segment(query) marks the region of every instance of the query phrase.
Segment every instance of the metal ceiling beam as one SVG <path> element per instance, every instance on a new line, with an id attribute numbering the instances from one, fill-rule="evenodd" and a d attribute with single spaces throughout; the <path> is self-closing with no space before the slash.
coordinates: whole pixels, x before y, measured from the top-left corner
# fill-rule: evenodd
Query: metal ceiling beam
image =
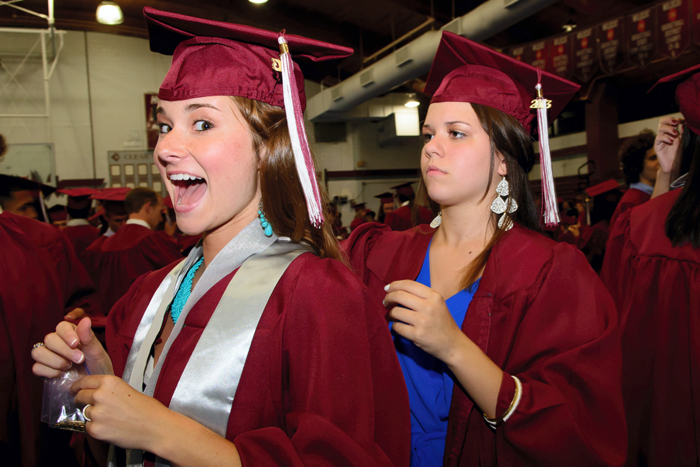
<path id="1" fill-rule="evenodd" d="M 366 101 L 383 94 L 407 81 L 423 75 L 428 72 L 439 43 L 441 31 L 429 31 L 400 49 L 333 87 L 325 89 L 307 101 L 306 114 L 307 120 L 318 121 L 343 120 L 343 113 Z M 513 25 L 527 17 L 556 2 L 556 0 L 489 0 L 465 15 L 454 20 L 441 28 L 477 41 L 481 41 Z"/>

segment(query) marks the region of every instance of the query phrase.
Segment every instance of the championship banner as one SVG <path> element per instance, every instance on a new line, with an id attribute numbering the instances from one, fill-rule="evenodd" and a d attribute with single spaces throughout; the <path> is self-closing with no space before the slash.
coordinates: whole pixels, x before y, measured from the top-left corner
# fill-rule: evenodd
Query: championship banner
<path id="1" fill-rule="evenodd" d="M 596 29 L 592 28 L 588 28 L 580 31 L 574 34 L 575 37 L 573 46 L 574 50 L 574 76 L 583 82 L 589 81 L 597 69 L 597 63 L 595 59 Z"/>
<path id="2" fill-rule="evenodd" d="M 530 51 L 530 60 L 529 64 L 540 69 L 545 70 L 549 56 L 547 45 L 547 41 L 541 41 L 529 45 Z"/>
<path id="3" fill-rule="evenodd" d="M 573 39 L 572 41 L 573 35 L 565 35 L 548 41 L 548 46 L 547 47 L 550 52 L 550 59 L 548 60 L 546 70 L 559 76 L 568 79 L 570 79 L 573 73 L 573 51 L 572 47 Z"/>
<path id="4" fill-rule="evenodd" d="M 657 32 L 659 39 L 659 50 L 662 55 L 672 58 L 676 58 L 679 55 L 689 46 L 691 41 L 690 20 L 690 13 L 688 0 L 669 0 L 662 3 L 658 6 L 658 25 Z"/>
<path id="5" fill-rule="evenodd" d="M 602 23 L 599 27 L 599 53 L 601 70 L 606 74 L 613 74 L 622 68 L 625 60 L 624 45 L 624 32 L 625 18 L 621 17 Z"/>
<path id="6" fill-rule="evenodd" d="M 529 56 L 530 58 L 530 47 L 526 45 L 518 46 L 510 49 L 508 53 L 511 57 L 519 61 L 526 63 L 530 63 Z"/>
<path id="7" fill-rule="evenodd" d="M 657 6 L 627 16 L 626 26 L 627 30 L 627 38 L 628 60 L 633 64 L 640 67 L 646 67 L 654 57 L 656 46 L 656 18 Z"/>
<path id="8" fill-rule="evenodd" d="M 692 0 L 691 9 L 692 10 L 691 17 L 692 21 L 693 41 L 695 44 L 700 46 L 700 0 Z"/>

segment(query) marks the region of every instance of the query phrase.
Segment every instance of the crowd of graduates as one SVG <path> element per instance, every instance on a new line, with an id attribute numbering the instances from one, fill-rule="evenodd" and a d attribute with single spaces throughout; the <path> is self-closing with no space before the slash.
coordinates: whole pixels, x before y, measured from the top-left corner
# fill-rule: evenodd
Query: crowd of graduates
<path id="1" fill-rule="evenodd" d="M 526 177 L 534 165 L 529 104 L 536 84 L 562 95 L 551 112 L 558 113 L 579 87 L 558 77 L 542 73 L 456 35 L 444 33 L 425 91 L 434 96 L 423 129 L 422 180 L 404 183 L 381 195 L 377 214 L 358 202 L 348 231 L 334 206 L 311 208 L 325 196 L 322 188 L 308 188 L 284 171 L 295 165 L 289 133 L 275 136 L 260 121 L 277 131 L 288 118 L 277 80 L 264 75 L 277 100 L 258 102 L 258 94 L 222 98 L 217 85 L 197 77 L 201 63 L 234 63 L 232 74 L 261 54 L 266 74 L 269 59 L 288 55 L 267 32 L 147 9 L 153 50 L 177 55 L 160 91 L 158 164 L 174 201 L 148 188 L 55 188 L 16 176 L 1 175 L 0 200 L 0 325 L 0 457 L 3 465 L 85 465 L 123 455 L 130 465 L 149 465 L 163 459 L 193 465 L 222 456 L 236 465 L 430 465 L 444 465 L 697 465 L 700 460 L 700 109 L 700 66 L 665 80 L 684 80 L 676 92 L 683 118 L 663 117 L 654 133 L 647 130 L 625 141 L 619 155 L 626 183 L 610 180 L 588 187 L 573 199 L 556 199 L 545 185 L 542 201 L 533 201 Z M 53 377 L 75 363 L 101 369 L 75 384 L 76 400 L 83 404 L 88 436 L 67 434 L 40 424 L 43 377 Z M 224 101 L 231 107 L 214 128 L 234 128 L 228 135 L 182 133 L 187 112 L 220 112 Z M 278 40 L 319 55 L 347 53 L 342 47 L 281 35 Z M 236 317 L 258 303 L 257 288 L 271 282 L 253 328 L 240 332 Z M 246 332 L 248 341 L 236 377 L 206 378 L 228 364 Z M 291 258 L 278 275 L 270 264 L 275 248 Z M 281 159 L 255 166 L 265 144 Z M 196 89 L 196 106 L 173 90 Z M 517 87 L 500 102 L 478 100 Z M 222 37 L 198 42 L 213 25 Z M 46 198 L 63 198 L 60 208 L 46 209 Z M 203 393 L 181 393 L 180 379 Z M 233 393 L 215 394 L 234 380 Z M 167 446 L 155 432 L 178 441 Z M 240 143 L 234 162 L 227 150 Z M 211 152 L 189 150 L 206 143 Z"/>

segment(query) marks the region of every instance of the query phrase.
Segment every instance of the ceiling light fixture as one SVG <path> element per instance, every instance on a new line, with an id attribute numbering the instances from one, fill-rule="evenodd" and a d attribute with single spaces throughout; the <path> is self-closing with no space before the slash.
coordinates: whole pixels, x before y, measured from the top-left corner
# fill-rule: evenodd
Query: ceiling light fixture
<path id="1" fill-rule="evenodd" d="M 109 1 L 102 1 L 97 8 L 96 15 L 98 23 L 109 25 L 117 25 L 123 23 L 124 17 L 121 8 L 116 3 Z"/>
<path id="2" fill-rule="evenodd" d="M 414 108 L 419 106 L 420 102 L 416 99 L 416 95 L 414 94 L 409 94 L 408 96 L 408 100 L 404 105 L 409 108 Z"/>
<path id="3" fill-rule="evenodd" d="M 257 4 L 262 4 L 267 2 L 269 0 L 248 0 L 252 3 Z"/>

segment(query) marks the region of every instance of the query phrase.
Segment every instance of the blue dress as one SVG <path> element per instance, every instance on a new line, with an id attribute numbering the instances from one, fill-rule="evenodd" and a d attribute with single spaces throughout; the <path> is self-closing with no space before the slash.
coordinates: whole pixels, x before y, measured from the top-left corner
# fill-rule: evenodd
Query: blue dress
<path id="1" fill-rule="evenodd" d="M 411 415 L 411 467 L 442 466 L 444 453 L 449 412 L 454 384 L 454 377 L 445 364 L 422 350 L 409 340 L 393 333 L 394 344 L 407 386 L 409 396 Z M 470 288 L 459 292 L 446 300 L 446 304 L 456 323 L 461 327 L 469 305 L 478 286 L 478 280 Z M 415 281 L 430 287 L 429 246 L 420 272 Z"/>

